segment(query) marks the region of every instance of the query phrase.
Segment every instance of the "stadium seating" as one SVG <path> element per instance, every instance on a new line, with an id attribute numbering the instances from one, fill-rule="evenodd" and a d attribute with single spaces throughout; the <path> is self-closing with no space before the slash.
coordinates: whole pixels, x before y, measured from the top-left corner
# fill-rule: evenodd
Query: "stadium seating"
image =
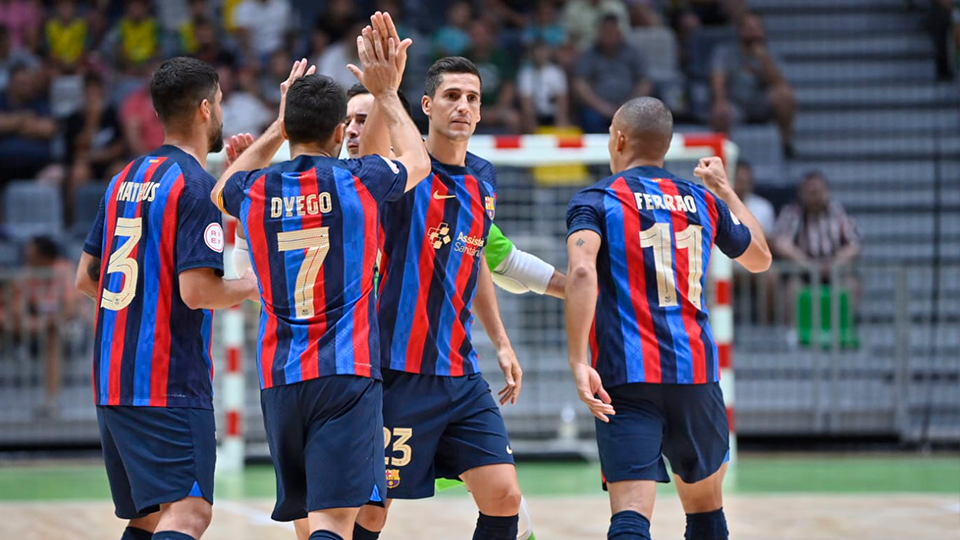
<path id="1" fill-rule="evenodd" d="M 49 235 L 55 238 L 59 236 L 63 229 L 63 205 L 60 191 L 58 188 L 34 181 L 19 181 L 9 184 L 3 196 L 4 204 L 5 229 L 10 236 L 20 240 L 25 240 L 36 235 Z"/>

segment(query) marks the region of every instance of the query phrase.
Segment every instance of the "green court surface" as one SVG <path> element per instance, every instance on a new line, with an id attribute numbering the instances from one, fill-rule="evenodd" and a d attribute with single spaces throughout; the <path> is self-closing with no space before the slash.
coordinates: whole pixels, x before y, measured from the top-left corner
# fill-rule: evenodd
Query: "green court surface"
<path id="1" fill-rule="evenodd" d="M 960 494 L 960 456 L 874 455 L 812 456 L 792 456 L 744 455 L 737 465 L 735 485 L 730 487 L 731 492 L 746 494 L 779 493 L 893 493 Z M 102 462 L 91 461 L 82 463 L 42 462 L 8 462 L 0 465 L 0 501 L 53 500 L 86 500 L 109 499 L 110 495 Z M 518 466 L 521 486 L 526 495 L 536 496 L 601 495 L 599 464 L 576 462 L 521 462 Z M 237 474 L 220 474 L 217 479 L 217 496 L 225 499 L 271 498 L 275 496 L 274 472 L 269 465 L 254 465 Z M 466 489 L 454 488 L 441 493 L 441 498 L 466 496 Z M 672 484 L 661 486 L 666 493 L 673 490 Z"/>

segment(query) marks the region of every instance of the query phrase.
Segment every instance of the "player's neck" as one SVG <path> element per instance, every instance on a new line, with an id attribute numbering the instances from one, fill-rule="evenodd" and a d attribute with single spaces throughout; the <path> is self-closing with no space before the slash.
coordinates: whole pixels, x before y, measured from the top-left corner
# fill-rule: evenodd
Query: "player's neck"
<path id="1" fill-rule="evenodd" d="M 455 141 L 431 131 L 428 135 L 426 142 L 426 146 L 429 153 L 440 162 L 448 165 L 465 166 L 465 163 L 469 139 L 462 141 Z"/>
<path id="2" fill-rule="evenodd" d="M 617 174 L 630 169 L 638 167 L 651 167 L 664 168 L 664 160 L 662 159 L 657 160 L 648 158 L 638 157 L 626 162 L 617 172 Z"/>
<path id="3" fill-rule="evenodd" d="M 164 140 L 164 145 L 168 145 L 176 147 L 182 151 L 195 158 L 203 168 L 206 168 L 207 162 L 208 149 L 206 137 L 200 135 L 192 137 L 174 133 L 166 133 Z"/>
<path id="4" fill-rule="evenodd" d="M 314 157 L 322 156 L 323 157 L 332 157 L 331 151 L 327 148 L 324 148 L 319 145 L 306 143 L 304 144 L 290 144 L 290 155 L 291 161 L 302 155 Z"/>

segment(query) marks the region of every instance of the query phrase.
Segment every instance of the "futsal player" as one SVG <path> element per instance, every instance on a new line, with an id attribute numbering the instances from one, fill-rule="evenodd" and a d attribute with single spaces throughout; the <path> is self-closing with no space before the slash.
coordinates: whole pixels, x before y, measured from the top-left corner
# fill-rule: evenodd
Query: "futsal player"
<path id="1" fill-rule="evenodd" d="M 257 296 L 257 284 L 251 273 L 238 280 L 222 280 L 224 240 L 220 212 L 208 197 L 216 180 L 205 171 L 207 154 L 222 149 L 221 93 L 215 68 L 193 58 L 174 58 L 163 63 L 150 78 L 150 93 L 165 134 L 163 146 L 129 163 L 110 183 L 101 202 L 96 221 L 85 242 L 76 277 L 78 289 L 97 302 L 98 309 L 94 352 L 94 394 L 104 459 L 117 517 L 129 520 L 122 540 L 186 540 L 199 538 L 209 524 L 212 512 L 216 435 L 211 386 L 214 365 L 211 357 L 212 309 L 225 308 Z"/>
<path id="2" fill-rule="evenodd" d="M 379 206 L 399 199 L 428 175 L 431 162 L 414 123 L 403 110 L 397 94 L 403 67 L 397 60 L 397 47 L 406 48 L 411 42 L 388 42 L 386 50 L 367 28 L 357 47 L 365 71 L 357 72 L 378 99 L 396 158 L 395 162 L 374 154 L 360 159 L 338 160 L 343 141 L 347 97 L 334 80 L 306 71 L 306 60 L 297 63 L 284 87 L 280 118 L 255 143 L 243 152 L 223 176 L 212 194 L 226 212 L 239 218 L 248 243 L 263 302 L 258 349 L 263 417 L 279 486 L 273 518 L 279 521 L 295 521 L 299 539 L 332 540 L 350 538 L 359 508 L 370 500 L 382 502 L 386 494 L 380 364 L 380 342 L 373 274 L 378 246 Z M 290 139 L 291 160 L 268 166 L 284 139 Z"/>
<path id="3" fill-rule="evenodd" d="M 517 536 L 517 517 L 521 496 L 510 445 L 499 409 L 479 370 L 478 357 L 470 339 L 474 307 L 498 351 L 498 361 L 508 384 L 500 393 L 502 403 L 515 402 L 521 388 L 522 372 L 499 316 L 493 283 L 481 258 L 496 208 L 496 172 L 491 164 L 467 152 L 468 142 L 480 118 L 480 75 L 475 65 L 467 59 L 455 57 L 440 59 L 429 69 L 422 106 L 430 122 L 426 145 L 432 156 L 432 175 L 398 202 L 385 205 L 381 219 L 387 233 L 383 251 L 379 306 L 384 382 L 384 434 L 387 438 L 388 505 L 392 498 L 415 499 L 433 496 L 436 477 L 461 478 L 468 486 L 480 510 L 474 538 L 512 540 Z M 377 538 L 386 520 L 387 509 L 367 504 L 361 511 L 354 539 Z M 382 35 L 397 35 L 387 19 L 374 20 Z M 377 133 L 378 104 L 367 122 L 367 129 Z M 385 154 L 390 149 L 384 145 L 372 151 Z"/>
<path id="4" fill-rule="evenodd" d="M 669 482 L 663 458 L 669 459 L 687 520 L 686 539 L 717 540 L 728 538 L 722 503 L 722 482 L 727 466 L 729 425 L 720 388 L 717 348 L 711 332 L 703 290 L 713 245 L 753 273 L 767 270 L 772 259 L 760 225 L 730 187 L 720 158 L 703 158 L 694 172 L 709 189 L 674 176 L 662 167 L 672 138 L 672 114 L 658 99 L 644 97 L 629 101 L 617 111 L 610 128 L 609 150 L 612 175 L 580 192 L 571 199 L 567 216 L 569 265 L 566 306 L 571 366 L 580 396 L 595 416 L 600 459 L 613 513 L 607 538 L 621 540 L 648 539 L 657 482 Z"/>
<path id="5" fill-rule="evenodd" d="M 559 298 L 563 298 L 566 276 L 551 265 L 533 254 L 520 250 L 500 229 L 496 224 L 491 224 L 488 241 L 483 251 L 485 259 L 491 271 L 494 283 L 506 291 L 516 294 L 531 292 L 542 295 L 546 294 Z M 363 85 L 357 84 L 347 90 L 348 99 L 345 136 L 348 154 L 352 158 L 360 158 L 365 124 L 374 105 L 374 98 Z M 402 92 L 397 92 L 405 109 L 409 114 L 410 106 Z M 238 238 L 242 245 L 244 240 Z"/>

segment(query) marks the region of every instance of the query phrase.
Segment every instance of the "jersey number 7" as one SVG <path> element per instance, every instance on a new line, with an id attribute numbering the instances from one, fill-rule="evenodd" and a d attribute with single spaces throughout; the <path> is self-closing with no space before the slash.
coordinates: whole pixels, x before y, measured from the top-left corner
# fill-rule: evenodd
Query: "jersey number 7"
<path id="1" fill-rule="evenodd" d="M 329 227 L 320 227 L 293 231 L 285 231 L 277 234 L 278 248 L 279 252 L 306 250 L 297 276 L 295 293 L 296 311 L 296 317 L 302 319 L 311 318 L 315 315 L 314 306 L 314 289 L 319 272 L 330 249 L 329 234 Z"/>

